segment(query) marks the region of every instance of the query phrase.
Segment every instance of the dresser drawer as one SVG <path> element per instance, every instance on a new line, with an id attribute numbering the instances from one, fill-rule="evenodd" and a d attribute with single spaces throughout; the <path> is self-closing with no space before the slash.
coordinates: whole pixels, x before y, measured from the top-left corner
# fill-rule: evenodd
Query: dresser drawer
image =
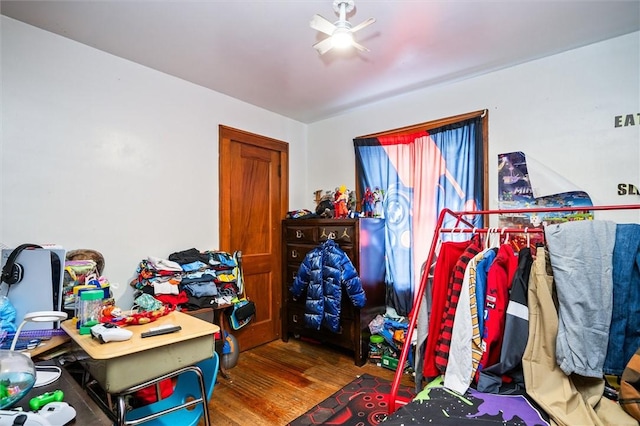
<path id="1" fill-rule="evenodd" d="M 355 231 L 353 226 L 349 224 L 345 225 L 321 225 L 318 227 L 319 241 L 322 242 L 328 240 L 334 240 L 338 243 L 353 244 L 355 239 Z"/>
<path id="2" fill-rule="evenodd" d="M 304 328 L 304 306 L 293 302 L 289 302 L 287 306 L 287 320 L 289 324 L 289 329 L 293 331 L 296 330 L 301 331 L 298 329 Z"/>
<path id="3" fill-rule="evenodd" d="M 359 316 L 359 309 L 354 306 L 353 305 L 345 290 L 342 288 L 341 313 L 341 320 L 344 319 L 350 320 Z M 303 314 L 305 309 L 306 295 L 306 288 L 299 297 L 294 300 L 293 295 L 289 289 L 286 293 L 287 306 L 294 310 L 300 310 Z"/>
<path id="4" fill-rule="evenodd" d="M 286 259 L 287 263 L 302 263 L 306 256 L 308 252 L 315 248 L 315 245 L 295 244 L 290 243 L 286 245 Z"/>
<path id="5" fill-rule="evenodd" d="M 284 279 L 287 289 L 291 287 L 297 275 L 300 265 L 299 263 L 295 264 L 287 264 L 286 270 L 286 274 L 284 278 Z"/>
<path id="6" fill-rule="evenodd" d="M 299 226 L 293 225 L 286 228 L 285 231 L 285 237 L 286 241 L 290 242 L 311 243 L 316 243 L 319 241 L 318 236 L 318 228 L 315 226 L 305 226 L 301 225 Z"/>
<path id="7" fill-rule="evenodd" d="M 329 342 L 347 348 L 353 349 L 354 343 L 354 338 L 360 334 L 356 332 L 355 321 L 345 318 L 340 320 L 340 332 L 334 333 L 322 327 L 319 331 L 305 327 L 304 307 L 297 304 L 290 304 L 287 308 L 287 317 L 288 329 L 292 334 L 307 336 L 323 342 Z"/>

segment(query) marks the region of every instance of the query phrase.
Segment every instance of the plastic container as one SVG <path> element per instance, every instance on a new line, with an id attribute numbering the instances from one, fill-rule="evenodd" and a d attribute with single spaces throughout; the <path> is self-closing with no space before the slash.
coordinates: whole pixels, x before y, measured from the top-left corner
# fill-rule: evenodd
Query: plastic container
<path id="1" fill-rule="evenodd" d="M 103 290 L 85 290 L 80 293 L 80 297 L 78 302 L 78 317 L 77 326 L 81 335 L 90 334 L 90 328 L 99 323 L 100 323 L 100 318 L 103 305 L 103 300 L 104 294 Z"/>
<path id="2" fill-rule="evenodd" d="M 24 397 L 32 388 L 36 380 L 36 372 L 35 367 L 30 357 L 22 353 L 8 350 L 0 350 L 0 409 L 7 409 L 11 407 Z"/>
<path id="3" fill-rule="evenodd" d="M 370 341 L 369 346 L 369 352 L 368 357 L 370 362 L 379 363 L 381 359 L 384 352 L 384 337 L 379 335 L 371 335 L 369 341 Z"/>

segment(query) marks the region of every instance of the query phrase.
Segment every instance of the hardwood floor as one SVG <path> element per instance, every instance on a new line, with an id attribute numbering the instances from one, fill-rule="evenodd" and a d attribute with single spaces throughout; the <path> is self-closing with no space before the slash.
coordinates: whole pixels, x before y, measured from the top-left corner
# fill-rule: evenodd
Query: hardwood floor
<path id="1" fill-rule="evenodd" d="M 365 364 L 362 368 L 355 365 L 351 354 L 292 338 L 287 343 L 277 340 L 241 353 L 237 365 L 229 371 L 230 381 L 219 375 L 209 406 L 212 423 L 217 426 L 256 425 L 285 425 L 350 382 L 358 376 L 366 373 L 393 381 L 394 371 L 371 364 Z M 402 384 L 413 386 L 412 378 L 404 374 Z"/>

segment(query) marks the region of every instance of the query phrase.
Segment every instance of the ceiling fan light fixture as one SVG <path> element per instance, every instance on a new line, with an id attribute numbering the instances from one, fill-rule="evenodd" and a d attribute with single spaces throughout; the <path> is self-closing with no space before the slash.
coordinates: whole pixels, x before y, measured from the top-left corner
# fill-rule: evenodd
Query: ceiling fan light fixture
<path id="1" fill-rule="evenodd" d="M 370 18 L 353 27 L 345 16 L 354 9 L 354 0 L 334 0 L 333 4 L 335 12 L 339 14 L 339 20 L 334 23 L 317 14 L 313 16 L 310 22 L 310 26 L 314 29 L 329 36 L 329 37 L 319 41 L 312 46 L 322 55 L 334 48 L 343 49 L 353 47 L 360 51 L 368 51 L 370 50 L 355 41 L 354 37 L 354 33 L 363 29 L 375 22 L 375 18 Z"/>
<path id="2" fill-rule="evenodd" d="M 353 35 L 350 30 L 346 29 L 338 28 L 331 37 L 333 47 L 342 49 L 350 47 L 353 45 Z"/>

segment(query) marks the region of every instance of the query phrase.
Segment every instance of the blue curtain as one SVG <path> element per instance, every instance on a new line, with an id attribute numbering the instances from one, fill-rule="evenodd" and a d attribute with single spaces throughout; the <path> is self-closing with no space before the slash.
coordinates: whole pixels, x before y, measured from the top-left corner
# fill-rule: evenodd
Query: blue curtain
<path id="1" fill-rule="evenodd" d="M 383 213 L 386 228 L 387 296 L 387 305 L 393 308 L 401 315 L 408 315 L 413 305 L 414 289 L 418 286 L 422 267 L 427 257 L 439 213 L 445 206 L 455 211 L 474 210 L 483 205 L 483 149 L 481 117 L 472 119 L 431 130 L 372 138 L 354 138 L 357 178 L 361 195 L 367 187 L 372 190 L 379 189 L 384 192 Z M 481 218 L 471 218 L 479 222 Z"/>

